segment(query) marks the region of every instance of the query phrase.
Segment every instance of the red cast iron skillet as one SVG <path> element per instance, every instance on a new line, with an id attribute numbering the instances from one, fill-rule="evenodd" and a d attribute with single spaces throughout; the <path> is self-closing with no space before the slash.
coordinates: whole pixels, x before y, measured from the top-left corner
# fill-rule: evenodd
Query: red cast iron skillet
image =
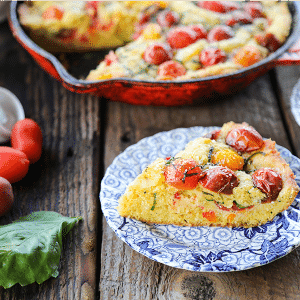
<path id="1" fill-rule="evenodd" d="M 236 93 L 247 86 L 258 77 L 264 74 L 277 65 L 286 65 L 300 62 L 300 55 L 296 54 L 300 47 L 297 42 L 295 49 L 291 48 L 300 37 L 300 2 L 290 2 L 289 5 L 293 18 L 292 27 L 290 35 L 282 47 L 260 62 L 231 74 L 212 76 L 204 78 L 180 81 L 157 81 L 153 82 L 133 79 L 120 78 L 95 81 L 80 80 L 71 75 L 54 55 L 41 48 L 30 39 L 21 26 L 18 18 L 17 7 L 19 3 L 12 0 L 10 9 L 9 24 L 14 36 L 17 40 L 30 54 L 39 65 L 47 72 L 63 84 L 64 87 L 71 91 L 79 93 L 89 93 L 114 101 L 118 101 L 138 105 L 172 106 L 197 104 L 209 101 L 213 101 L 218 98 Z"/>

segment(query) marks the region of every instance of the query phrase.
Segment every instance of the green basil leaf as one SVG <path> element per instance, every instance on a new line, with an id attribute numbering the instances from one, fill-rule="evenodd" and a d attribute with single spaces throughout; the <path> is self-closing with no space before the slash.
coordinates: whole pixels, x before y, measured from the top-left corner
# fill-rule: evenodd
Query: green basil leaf
<path id="1" fill-rule="evenodd" d="M 51 277 L 57 277 L 59 274 L 58 269 L 62 247 L 62 239 L 82 217 L 76 217 L 72 218 L 63 216 L 55 212 L 44 211 L 34 212 L 8 225 L 0 226 L 0 287 L 9 288 L 18 283 L 23 286 L 36 282 L 40 284 Z"/>

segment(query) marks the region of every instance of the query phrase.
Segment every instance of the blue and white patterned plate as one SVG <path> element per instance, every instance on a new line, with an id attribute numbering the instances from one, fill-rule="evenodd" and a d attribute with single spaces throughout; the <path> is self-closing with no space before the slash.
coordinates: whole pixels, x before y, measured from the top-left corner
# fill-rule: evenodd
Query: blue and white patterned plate
<path id="1" fill-rule="evenodd" d="M 193 271 L 220 272 L 236 271 L 248 269 L 266 264 L 288 254 L 300 244 L 300 209 L 299 194 L 288 210 L 276 216 L 273 221 L 262 226 L 246 229 L 242 228 L 200 227 L 183 227 L 171 225 L 151 225 L 138 221 L 121 217 L 116 210 L 119 197 L 124 193 L 126 188 L 146 166 L 157 158 L 171 156 L 183 149 L 188 142 L 218 127 L 193 127 L 191 128 L 180 128 L 166 132 L 162 132 L 150 137 L 143 139 L 136 144 L 129 147 L 115 159 L 106 172 L 101 184 L 100 200 L 103 213 L 109 225 L 120 239 L 127 243 L 131 248 L 153 260 L 174 267 Z M 283 147 L 278 146 L 278 150 L 290 165 L 296 176 L 296 182 L 300 185 L 300 160 Z"/>

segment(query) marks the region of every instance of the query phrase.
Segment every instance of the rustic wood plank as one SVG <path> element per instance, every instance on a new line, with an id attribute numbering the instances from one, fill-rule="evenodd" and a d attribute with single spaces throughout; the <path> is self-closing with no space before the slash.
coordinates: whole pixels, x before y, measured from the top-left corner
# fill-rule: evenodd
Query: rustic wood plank
<path id="1" fill-rule="evenodd" d="M 0 70 L 0 85 L 9 89 L 18 96 L 25 109 L 26 117 L 34 119 L 41 127 L 44 136 L 42 157 L 37 163 L 31 166 L 28 174 L 23 180 L 13 185 L 15 200 L 13 208 L 8 215 L 0 219 L 0 224 L 6 224 L 34 211 L 45 210 L 55 211 L 67 216 L 83 216 L 83 221 L 76 225 L 64 240 L 58 279 L 52 278 L 40 285 L 34 284 L 24 287 L 18 285 L 6 290 L 0 287 L 0 299 L 96 299 L 97 228 L 98 216 L 99 198 L 100 124 L 99 113 L 101 104 L 96 97 L 76 94 L 69 92 L 59 83 L 46 74 L 13 39 L 7 27 L 1 27 L 0 35 L 5 34 L 6 43 L 2 37 L 0 47 L 1 51 Z"/>
<path id="2" fill-rule="evenodd" d="M 299 257 L 296 251 L 283 258 L 268 265 L 246 271 L 226 273 L 200 273 L 172 268 L 153 261 L 136 252 L 117 238 L 104 220 L 103 229 L 103 240 L 101 254 L 100 299 L 228 299 L 296 299 L 300 297 L 299 282 Z M 143 138 L 165 130 L 169 130 L 180 127 L 221 125 L 231 120 L 238 122 L 245 121 L 257 128 L 264 137 L 271 138 L 286 148 L 291 148 L 288 139 L 281 117 L 280 108 L 277 103 L 276 98 L 271 86 L 269 73 L 253 83 L 241 93 L 233 97 L 219 101 L 212 101 L 201 106 L 168 108 L 164 107 L 148 107 L 134 106 L 118 103 L 109 103 L 105 148 L 105 169 L 109 166 L 114 158 L 127 147 Z"/>

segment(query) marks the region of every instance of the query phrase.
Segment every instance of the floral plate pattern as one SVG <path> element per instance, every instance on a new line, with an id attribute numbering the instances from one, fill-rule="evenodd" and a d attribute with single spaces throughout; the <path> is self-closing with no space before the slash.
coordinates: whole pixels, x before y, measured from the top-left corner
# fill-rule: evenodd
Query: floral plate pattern
<path id="1" fill-rule="evenodd" d="M 151 259 L 169 266 L 193 271 L 216 272 L 224 272 L 245 270 L 266 264 L 286 255 L 300 245 L 300 195 L 298 195 L 290 207 L 285 211 L 277 215 L 273 221 L 259 227 L 247 228 L 195 227 L 185 227 L 170 225 L 147 224 L 136 220 L 121 217 L 116 210 L 119 197 L 125 192 L 126 188 L 146 167 L 158 157 L 166 157 L 174 155 L 185 147 L 188 142 L 218 127 L 192 127 L 190 128 L 180 128 L 166 132 L 162 132 L 143 139 L 136 144 L 129 147 L 114 160 L 107 170 L 101 184 L 100 198 L 102 210 L 107 222 L 119 238 L 133 249 Z M 296 177 L 297 184 L 300 185 L 300 160 L 283 147 L 277 146 L 281 154 L 289 164 Z"/>

